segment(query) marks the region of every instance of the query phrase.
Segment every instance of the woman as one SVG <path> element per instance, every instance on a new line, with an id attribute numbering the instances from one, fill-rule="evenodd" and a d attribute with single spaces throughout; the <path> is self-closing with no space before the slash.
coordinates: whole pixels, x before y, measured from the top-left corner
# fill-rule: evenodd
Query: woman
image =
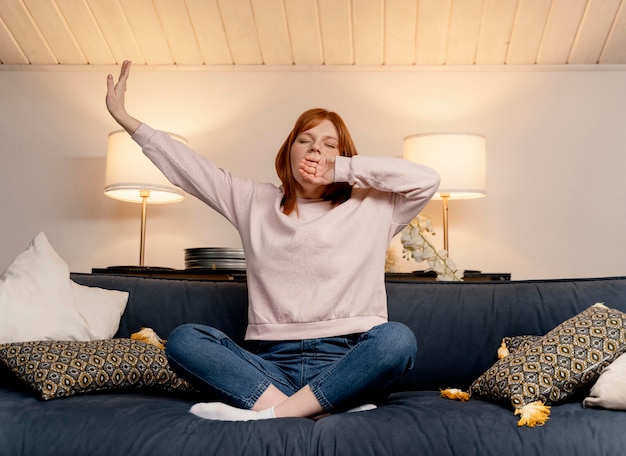
<path id="1" fill-rule="evenodd" d="M 131 64 L 127 60 L 122 66 L 118 82 L 108 75 L 106 104 L 110 113 L 170 180 L 226 217 L 239 231 L 246 258 L 249 302 L 245 350 L 215 328 L 192 324 L 177 327 L 168 337 L 167 354 L 172 368 L 221 402 L 195 404 L 189 411 L 205 419 L 246 420 L 280 417 L 312 417 L 375 400 L 412 367 L 417 349 L 413 331 L 398 322 L 388 322 L 384 277 L 385 252 L 392 237 L 417 215 L 435 193 L 440 179 L 433 170 L 398 159 L 359 157 L 346 127 L 338 115 L 318 108 L 302 113 L 276 157 L 276 168 L 283 185 L 278 187 L 235 177 L 162 132 L 155 131 L 126 112 L 124 97 Z"/>

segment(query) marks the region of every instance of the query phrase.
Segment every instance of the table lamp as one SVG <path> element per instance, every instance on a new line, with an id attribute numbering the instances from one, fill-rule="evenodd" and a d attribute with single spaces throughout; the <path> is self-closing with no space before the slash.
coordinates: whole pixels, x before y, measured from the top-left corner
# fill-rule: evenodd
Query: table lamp
<path id="1" fill-rule="evenodd" d="M 438 172 L 441 178 L 441 184 L 433 199 L 441 199 L 443 206 L 443 220 L 444 248 L 449 254 L 448 239 L 448 200 L 480 198 L 486 196 L 486 162 L 485 139 L 482 135 L 466 133 L 430 133 L 428 134 L 417 134 L 405 137 L 403 143 L 403 158 L 429 167 Z"/>
<path id="2" fill-rule="evenodd" d="M 147 204 L 162 204 L 178 202 L 184 200 L 184 194 L 181 189 L 171 184 L 160 171 L 143 153 L 140 146 L 132 140 L 129 134 L 122 129 L 109 134 L 108 139 L 106 165 L 104 193 L 109 197 L 126 202 L 141 203 L 141 227 L 139 265 L 144 267 Z M 187 143 L 185 139 L 173 134 L 169 135 L 182 142 Z"/>

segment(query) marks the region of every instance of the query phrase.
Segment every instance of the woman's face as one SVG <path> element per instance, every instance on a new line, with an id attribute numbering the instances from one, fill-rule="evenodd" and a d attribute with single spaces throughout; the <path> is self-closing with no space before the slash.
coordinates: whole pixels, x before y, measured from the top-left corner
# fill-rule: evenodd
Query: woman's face
<path id="1" fill-rule="evenodd" d="M 334 124 L 329 120 L 324 119 L 316 126 L 308 130 L 302 132 L 296 137 L 294 142 L 291 147 L 291 155 L 290 157 L 292 173 L 299 186 L 296 193 L 299 197 L 306 198 L 316 198 L 321 197 L 325 187 L 304 181 L 298 170 L 301 162 L 308 154 L 322 154 L 328 156 L 339 156 L 338 143 L 338 133 Z"/>

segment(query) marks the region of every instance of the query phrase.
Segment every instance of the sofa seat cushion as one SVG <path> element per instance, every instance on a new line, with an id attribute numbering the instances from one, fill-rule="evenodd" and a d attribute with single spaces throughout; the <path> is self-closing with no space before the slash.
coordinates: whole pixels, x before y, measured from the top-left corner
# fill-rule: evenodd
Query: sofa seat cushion
<path id="1" fill-rule="evenodd" d="M 184 398 L 130 392 L 79 396 L 60 401 L 41 402 L 31 395 L 0 387 L 0 447 L 4 454 L 15 456 L 48 456 L 51 448 L 63 448 L 63 454 L 106 456 L 113 454 L 143 456 L 184 454 L 188 456 L 229 455 L 263 456 L 268 455 L 366 455 L 387 456 L 420 454 L 437 456 L 470 455 L 546 454 L 575 456 L 593 454 L 623 454 L 623 439 L 617 438 L 626 427 L 626 413 L 597 409 L 584 409 L 577 403 L 567 403 L 554 407 L 550 426 L 531 429 L 517 427 L 507 408 L 487 401 L 458 402 L 441 399 L 436 391 L 394 393 L 385 404 L 372 411 L 334 415 L 318 420 L 290 418 L 244 422 L 223 422 L 199 419 L 187 411 L 194 402 Z"/>
<path id="2" fill-rule="evenodd" d="M 317 455 L 423 455 L 444 456 L 467 455 L 554 455 L 623 454 L 623 439 L 614 437 L 623 434 L 622 426 L 626 425 L 626 413 L 597 409 L 583 409 L 579 403 L 569 402 L 553 407 L 550 425 L 536 428 L 518 427 L 509 410 L 499 404 L 487 401 L 450 401 L 440 398 L 438 392 L 432 391 L 394 393 L 385 404 L 372 411 L 331 416 L 317 421 L 314 430 L 312 447 Z"/>
<path id="3" fill-rule="evenodd" d="M 179 395 L 146 394 L 148 392 L 117 392 L 76 396 L 62 400 L 42 401 L 29 393 L 0 387 L 0 454 L 15 456 L 83 455 L 96 456 L 130 455 L 135 456 L 179 455 L 192 456 L 223 455 L 310 455 L 309 440 L 314 421 L 302 418 L 293 418 L 247 422 L 221 422 L 201 419 L 187 412 L 194 401 Z"/>
<path id="4" fill-rule="evenodd" d="M 81 342 L 73 341 L 42 341 L 0 344 L 0 359 L 12 373 L 24 382 L 44 400 L 60 398 L 83 394 L 114 390 L 151 389 L 167 392 L 191 392 L 196 390 L 171 370 L 163 349 L 141 341 L 126 339 L 110 339 L 106 340 Z"/>

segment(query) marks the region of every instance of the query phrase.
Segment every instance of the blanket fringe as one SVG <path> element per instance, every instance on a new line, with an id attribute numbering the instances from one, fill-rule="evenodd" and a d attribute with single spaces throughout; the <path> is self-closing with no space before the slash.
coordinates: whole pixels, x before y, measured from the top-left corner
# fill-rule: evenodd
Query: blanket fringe
<path id="1" fill-rule="evenodd" d="M 542 426 L 549 419 L 550 413 L 550 406 L 546 406 L 543 401 L 535 401 L 515 410 L 514 415 L 521 415 L 521 417 L 517 424 L 519 426 L 525 426 L 529 427 Z"/>
<path id="2" fill-rule="evenodd" d="M 140 329 L 140 331 L 133 333 L 130 337 L 130 339 L 142 341 L 146 343 L 151 344 L 159 348 L 164 349 L 165 347 L 166 340 L 160 338 L 156 332 L 151 328 L 147 328 L 145 327 Z"/>
<path id="3" fill-rule="evenodd" d="M 470 399 L 470 394 L 459 389 L 453 388 L 444 389 L 440 390 L 440 397 L 448 399 L 462 401 L 466 401 Z"/>

